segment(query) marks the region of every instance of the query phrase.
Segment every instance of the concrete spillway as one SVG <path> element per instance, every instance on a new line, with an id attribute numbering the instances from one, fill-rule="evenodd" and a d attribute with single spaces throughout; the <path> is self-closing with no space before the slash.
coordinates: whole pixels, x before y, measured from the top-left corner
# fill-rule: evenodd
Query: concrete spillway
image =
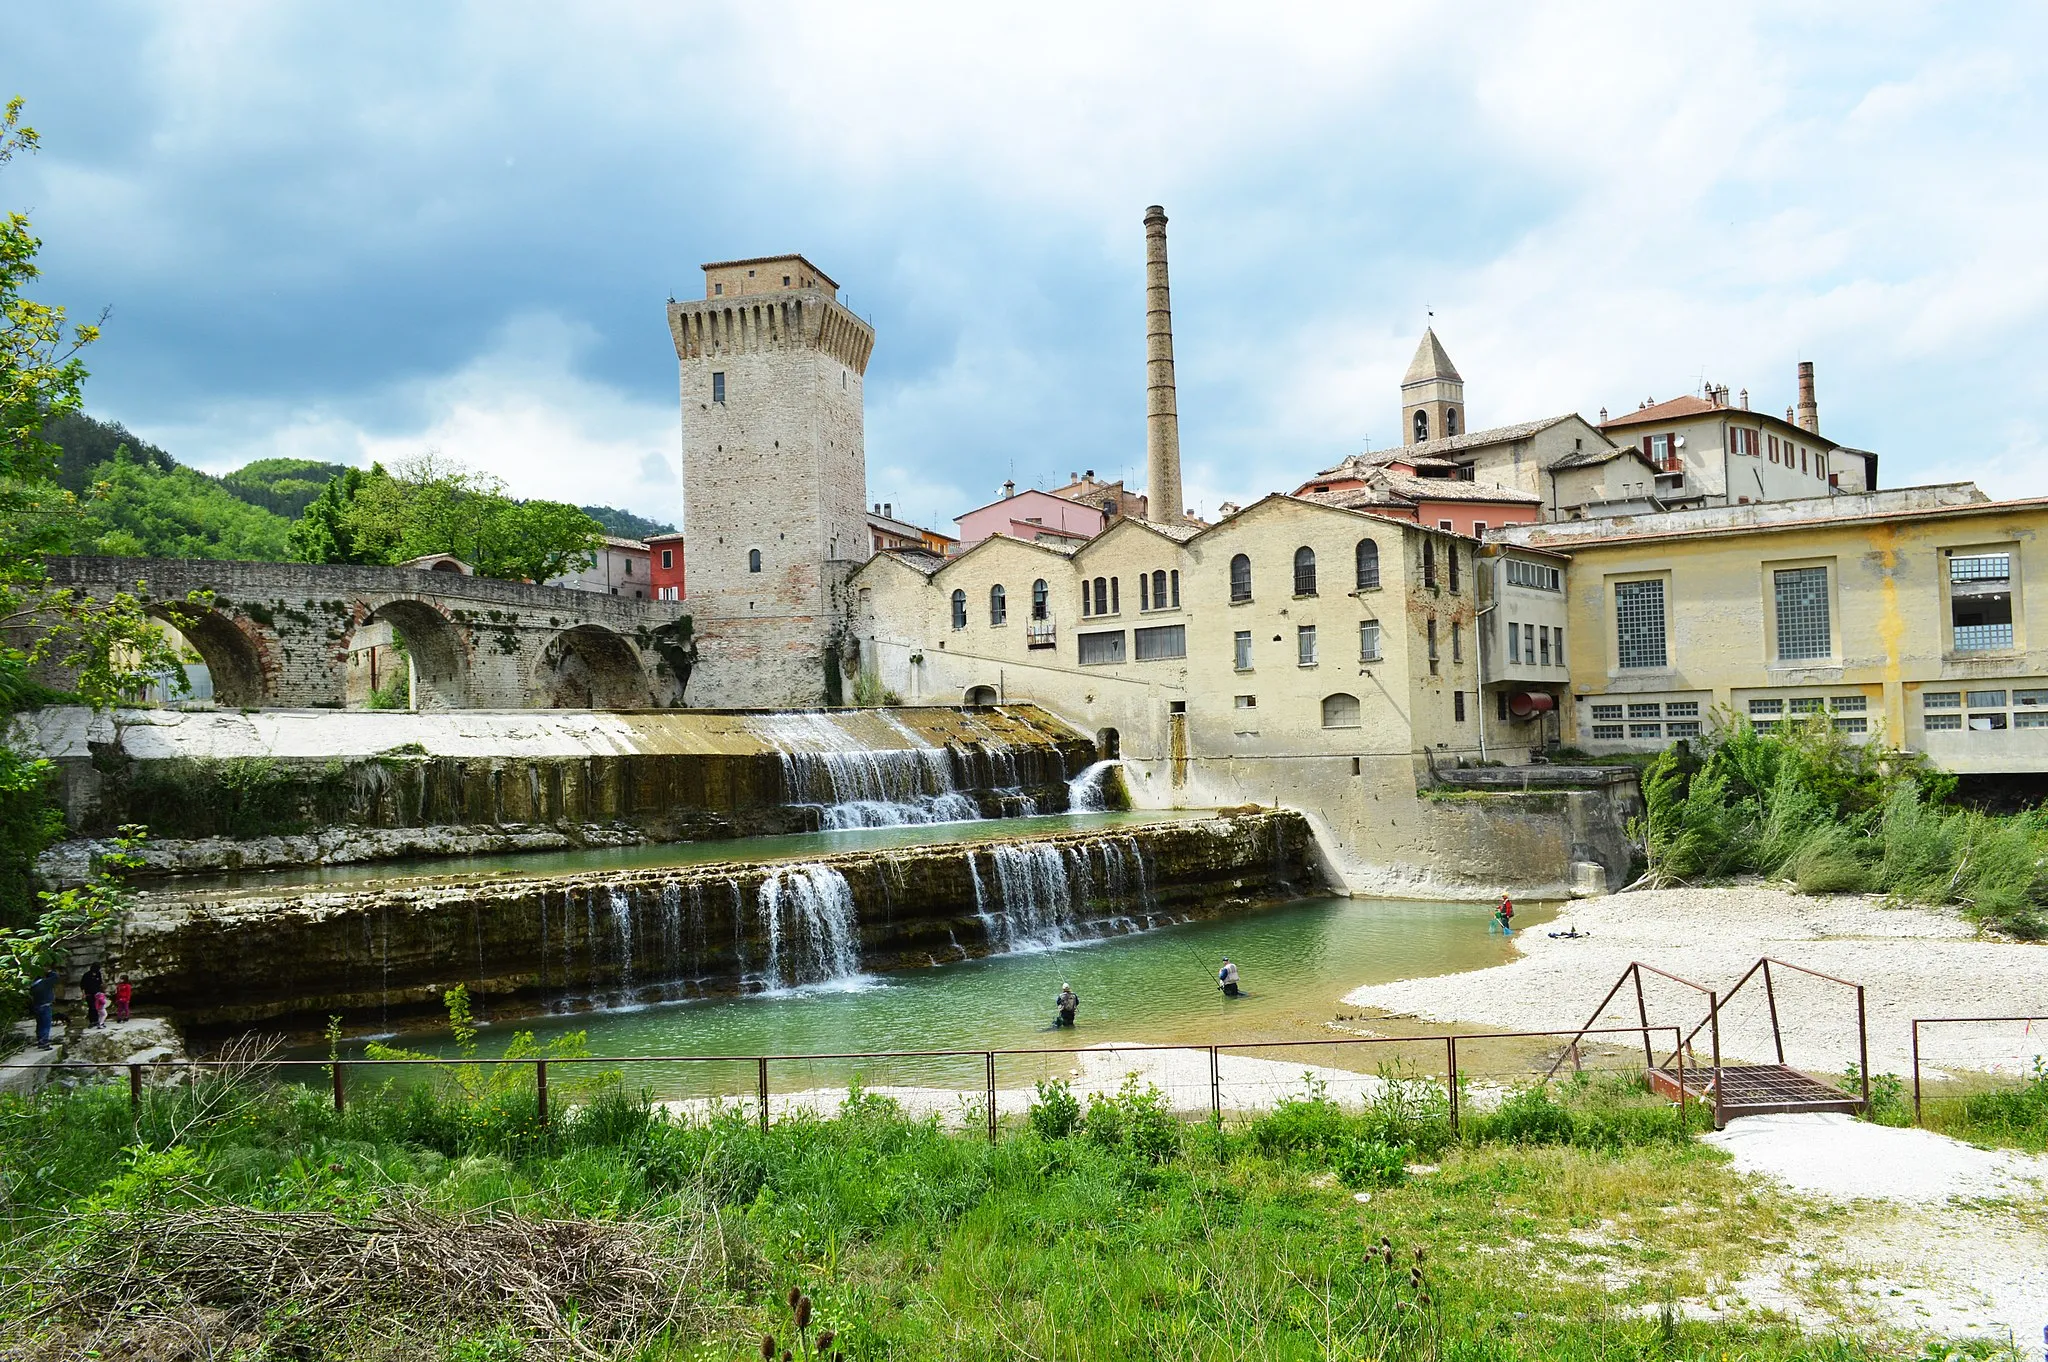
<path id="1" fill-rule="evenodd" d="M 497 877 L 465 883 L 382 884 L 353 891 L 146 895 L 115 949 L 145 995 L 189 1024 L 219 1026 L 343 1016 L 356 1027 L 438 1007 L 438 992 L 460 982 L 487 1005 L 533 1010 L 787 989 L 869 972 L 924 966 L 1005 951 L 1036 949 L 1205 917 L 1294 896 L 1314 884 L 1309 831 L 1297 814 L 1263 813 L 1024 840 L 903 847 L 768 864 L 735 861 L 626 872 Z"/>

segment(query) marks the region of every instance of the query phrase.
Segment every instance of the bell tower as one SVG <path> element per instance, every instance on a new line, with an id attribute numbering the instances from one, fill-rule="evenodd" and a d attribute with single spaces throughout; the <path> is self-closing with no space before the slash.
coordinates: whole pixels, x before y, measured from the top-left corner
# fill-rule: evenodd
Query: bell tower
<path id="1" fill-rule="evenodd" d="M 875 341 L 872 329 L 837 300 L 837 284 L 800 254 L 706 264 L 703 299 L 668 303 L 667 316 L 679 362 L 687 575 L 685 583 L 698 655 L 686 701 L 703 707 L 801 707 L 841 701 L 838 640 L 846 576 L 869 557 L 870 539 L 865 513 L 864 374 Z"/>
<path id="2" fill-rule="evenodd" d="M 1467 433 L 1462 379 L 1431 327 L 1425 333 L 1401 383 L 1403 444 L 1411 444 Z"/>

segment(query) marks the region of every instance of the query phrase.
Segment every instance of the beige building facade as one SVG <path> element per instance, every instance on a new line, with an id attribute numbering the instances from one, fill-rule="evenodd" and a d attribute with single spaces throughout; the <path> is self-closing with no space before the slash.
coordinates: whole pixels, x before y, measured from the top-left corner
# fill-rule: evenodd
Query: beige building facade
<path id="1" fill-rule="evenodd" d="M 1994 503 L 1969 483 L 1510 529 L 1502 541 L 1568 555 L 1565 634 L 1571 690 L 1562 725 L 1563 741 L 1597 753 L 1650 750 L 1742 718 L 1764 729 L 1818 714 L 1851 739 L 1884 738 L 1957 773 L 1988 775 L 2048 771 L 2048 584 L 2030 591 L 2029 578 L 2048 578 L 2048 498 Z"/>

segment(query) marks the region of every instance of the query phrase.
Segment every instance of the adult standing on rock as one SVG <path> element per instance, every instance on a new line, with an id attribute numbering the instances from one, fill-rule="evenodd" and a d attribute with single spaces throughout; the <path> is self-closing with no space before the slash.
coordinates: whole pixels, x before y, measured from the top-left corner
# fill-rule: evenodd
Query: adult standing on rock
<path id="1" fill-rule="evenodd" d="M 100 963 L 94 962 L 86 970 L 80 981 L 80 986 L 88 1011 L 88 1026 L 98 1028 L 102 1023 L 102 1001 L 105 990 L 104 974 Z"/>
<path id="2" fill-rule="evenodd" d="M 58 984 L 58 973 L 52 965 L 30 983 L 28 993 L 36 1024 L 36 1042 L 38 1049 L 47 1050 L 52 1048 L 51 1040 L 55 997 Z"/>

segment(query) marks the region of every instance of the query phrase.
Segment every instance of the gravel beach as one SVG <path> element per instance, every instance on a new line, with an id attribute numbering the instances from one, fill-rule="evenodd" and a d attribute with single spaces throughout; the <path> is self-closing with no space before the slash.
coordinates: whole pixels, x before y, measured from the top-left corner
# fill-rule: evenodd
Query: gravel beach
<path id="1" fill-rule="evenodd" d="M 1522 959 L 1474 972 L 1361 987 L 1346 1002 L 1428 1022 L 1520 1029 L 1572 1028 L 1582 1024 L 1631 961 L 1642 961 L 1707 986 L 1727 990 L 1762 954 L 1865 985 L 1871 1071 L 1909 1073 L 1913 1017 L 2048 1014 L 2048 946 L 1983 937 L 1952 911 L 1890 904 L 1875 896 L 1808 896 L 1755 884 L 1725 887 L 1632 892 L 1568 904 L 1554 922 L 1517 934 Z M 1816 1072 L 1840 1073 L 1858 1057 L 1854 992 L 1788 971 L 1774 971 L 1787 1063 Z M 1945 1069 L 2007 1074 L 2028 1073 L 2036 1056 L 2048 1057 L 2048 1023 L 1924 1028 L 1921 1055 L 1937 1081 Z M 1726 1059 L 1773 1060 L 1767 1001 L 1760 980 L 1752 980 L 1722 1013 L 1722 1044 Z M 1676 984 L 1651 978 L 1646 992 L 1651 1023 L 1691 1026 L 1705 1016 L 1705 999 Z M 1636 1023 L 1633 989 L 1602 1013 L 1602 1025 Z M 1559 939 L 1551 934 L 1577 929 L 1580 939 Z"/>

